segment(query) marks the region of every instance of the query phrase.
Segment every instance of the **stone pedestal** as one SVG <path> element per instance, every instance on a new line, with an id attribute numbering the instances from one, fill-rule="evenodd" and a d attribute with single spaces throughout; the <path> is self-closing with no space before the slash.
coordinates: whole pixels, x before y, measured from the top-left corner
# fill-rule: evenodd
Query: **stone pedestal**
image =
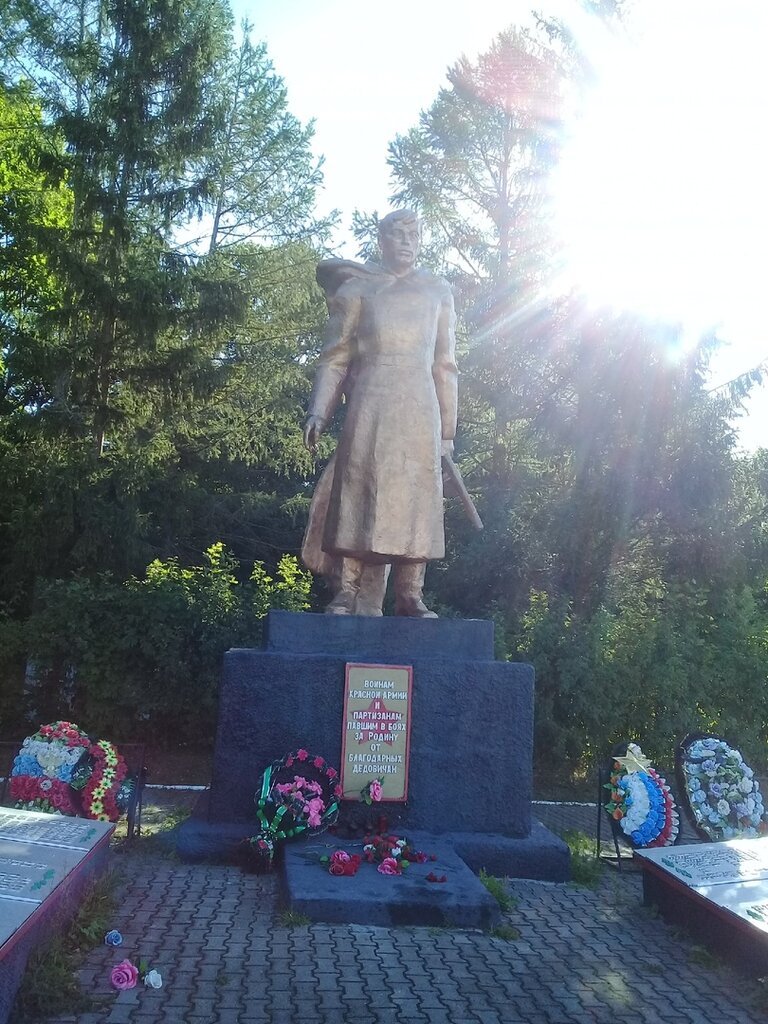
<path id="1" fill-rule="evenodd" d="M 451 841 L 457 853 L 476 871 L 482 867 L 494 874 L 560 880 L 568 878 L 568 851 L 564 844 L 531 818 L 534 672 L 531 665 L 493 661 L 493 623 L 474 620 L 345 617 L 272 611 L 268 616 L 264 650 L 232 650 L 225 654 L 212 784 L 208 802 L 180 831 L 177 851 L 186 859 L 226 856 L 237 841 L 255 830 L 254 792 L 264 766 L 302 745 L 337 764 L 340 759 L 345 663 L 356 662 L 413 666 L 408 804 L 393 805 L 400 831 L 419 829 Z"/>

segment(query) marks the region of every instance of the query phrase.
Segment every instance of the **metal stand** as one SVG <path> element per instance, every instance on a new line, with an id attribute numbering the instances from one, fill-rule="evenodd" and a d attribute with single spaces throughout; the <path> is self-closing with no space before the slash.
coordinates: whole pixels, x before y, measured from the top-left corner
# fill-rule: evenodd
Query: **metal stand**
<path id="1" fill-rule="evenodd" d="M 606 791 L 604 787 L 610 780 L 611 771 L 608 765 L 604 764 L 599 767 L 598 773 L 596 846 L 596 856 L 598 860 L 608 861 L 610 863 L 615 863 L 619 871 L 622 871 L 622 860 L 628 859 L 621 856 L 620 841 L 625 844 L 618 826 L 614 820 L 609 818 L 610 830 L 615 852 L 615 856 L 606 855 L 602 853 L 603 819 L 607 815 L 604 807 Z"/>

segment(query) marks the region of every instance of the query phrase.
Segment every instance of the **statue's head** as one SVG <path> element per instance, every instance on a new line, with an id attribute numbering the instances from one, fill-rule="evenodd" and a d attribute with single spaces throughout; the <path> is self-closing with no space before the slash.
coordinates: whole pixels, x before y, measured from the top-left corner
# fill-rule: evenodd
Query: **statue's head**
<path id="1" fill-rule="evenodd" d="M 379 244 L 385 266 L 396 273 L 404 273 L 411 269 L 415 264 L 421 246 L 421 220 L 413 210 L 402 209 L 391 212 L 378 222 Z"/>

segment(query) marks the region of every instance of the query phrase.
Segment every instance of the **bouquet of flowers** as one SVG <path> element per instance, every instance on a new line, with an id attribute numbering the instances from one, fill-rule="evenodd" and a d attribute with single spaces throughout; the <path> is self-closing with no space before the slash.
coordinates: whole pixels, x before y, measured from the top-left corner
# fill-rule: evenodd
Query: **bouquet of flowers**
<path id="1" fill-rule="evenodd" d="M 703 837 L 711 841 L 717 841 L 740 838 L 754 838 L 768 834 L 768 821 L 758 781 L 754 777 L 753 771 L 744 761 L 740 752 L 721 738 L 702 734 L 691 734 L 682 741 L 677 752 L 678 771 L 694 826 Z"/>
<path id="2" fill-rule="evenodd" d="M 369 863 L 377 863 L 379 873 L 392 875 L 399 874 L 412 863 L 425 863 L 429 858 L 425 853 L 416 850 L 406 839 L 391 835 L 375 835 L 365 837 L 363 848 L 363 855 Z"/>
<path id="3" fill-rule="evenodd" d="M 94 741 L 76 725 L 69 722 L 60 721 L 40 727 L 36 733 L 25 739 L 11 769 L 10 794 L 16 807 L 72 816 L 83 816 L 104 821 L 116 821 L 120 814 L 119 795 L 126 794 L 126 768 L 124 760 L 112 744 L 105 741 Z"/>
<path id="4" fill-rule="evenodd" d="M 350 854 L 343 850 L 339 849 L 329 856 L 322 856 L 320 859 L 321 864 L 328 867 L 329 873 L 336 876 L 345 876 L 350 877 L 356 874 L 362 859 L 359 854 Z"/>
<path id="5" fill-rule="evenodd" d="M 321 757 L 313 755 L 302 748 L 273 763 L 262 775 L 256 799 L 260 831 L 246 841 L 249 849 L 249 863 L 257 870 L 269 870 L 272 864 L 276 843 L 304 833 L 310 835 L 319 834 L 335 822 L 338 815 L 341 787 L 338 782 L 338 772 Z"/>
<path id="6" fill-rule="evenodd" d="M 604 806 L 607 813 L 633 845 L 639 848 L 672 845 L 676 840 L 679 833 L 679 816 L 667 782 L 653 769 L 638 744 L 628 743 L 623 754 L 615 754 L 610 780 L 605 786 L 611 796 Z"/>

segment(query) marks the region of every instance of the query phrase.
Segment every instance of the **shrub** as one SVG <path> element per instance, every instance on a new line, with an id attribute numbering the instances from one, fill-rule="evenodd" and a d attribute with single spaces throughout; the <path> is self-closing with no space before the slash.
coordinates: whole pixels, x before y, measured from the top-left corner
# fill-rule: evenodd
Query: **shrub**
<path id="1" fill-rule="evenodd" d="M 765 765 L 765 740 L 768 733 L 768 696 L 765 651 L 768 639 L 764 614 L 747 587 L 716 592 L 693 584 L 665 587 L 659 583 L 634 593 L 610 609 L 602 605 L 591 617 L 579 618 L 566 600 L 552 600 L 541 592 L 533 593 L 518 639 L 518 654 L 532 661 L 536 670 L 536 741 L 539 764 L 596 762 L 619 740 L 637 739 L 650 757 L 670 771 L 675 742 L 691 730 L 718 731 L 731 738 L 752 760 L 758 771 Z"/>
<path id="2" fill-rule="evenodd" d="M 262 619 L 272 606 L 296 610 L 306 608 L 311 579 L 290 555 L 280 559 L 274 579 L 259 562 L 246 582 L 238 582 L 236 562 L 220 542 L 208 548 L 203 566 L 184 567 L 175 559 L 152 561 L 142 579 L 131 578 L 121 583 L 108 575 L 94 579 L 78 578 L 50 583 L 41 591 L 37 609 L 24 626 L 29 662 L 27 685 L 30 718 L 35 722 L 69 716 L 89 731 L 124 740 L 140 737 L 158 741 L 200 742 L 211 739 L 215 719 L 217 687 L 223 653 L 232 646 L 254 646 L 260 644 Z"/>

